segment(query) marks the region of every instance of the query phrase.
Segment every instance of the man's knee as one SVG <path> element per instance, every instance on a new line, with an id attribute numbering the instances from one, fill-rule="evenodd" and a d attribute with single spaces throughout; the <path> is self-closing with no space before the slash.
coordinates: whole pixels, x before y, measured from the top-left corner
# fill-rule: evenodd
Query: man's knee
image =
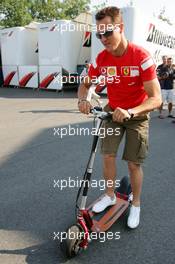
<path id="1" fill-rule="evenodd" d="M 128 168 L 130 173 L 133 173 L 141 169 L 141 164 L 140 164 L 133 162 L 129 161 L 128 164 Z"/>
<path id="2" fill-rule="evenodd" d="M 115 160 L 116 156 L 115 154 L 104 154 L 103 157 L 104 161 L 110 161 Z"/>
<path id="3" fill-rule="evenodd" d="M 103 155 L 103 163 L 106 168 L 108 167 L 112 167 L 110 166 L 115 164 L 115 158 L 116 158 L 115 154 L 107 154 Z"/>

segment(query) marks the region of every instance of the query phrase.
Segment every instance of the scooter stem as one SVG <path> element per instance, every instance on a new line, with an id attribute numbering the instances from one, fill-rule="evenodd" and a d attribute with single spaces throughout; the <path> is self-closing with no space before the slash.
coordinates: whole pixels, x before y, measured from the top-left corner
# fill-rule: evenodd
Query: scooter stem
<path id="1" fill-rule="evenodd" d="M 99 131 L 103 121 L 99 117 L 97 120 L 96 130 L 96 134 L 94 136 L 91 152 L 87 166 L 85 174 L 83 181 L 84 186 L 82 198 L 80 206 L 80 210 L 84 210 L 86 207 L 87 194 L 88 192 L 90 182 L 92 173 L 93 171 L 93 167 L 95 159 L 95 157 L 97 149 L 99 138 Z"/>

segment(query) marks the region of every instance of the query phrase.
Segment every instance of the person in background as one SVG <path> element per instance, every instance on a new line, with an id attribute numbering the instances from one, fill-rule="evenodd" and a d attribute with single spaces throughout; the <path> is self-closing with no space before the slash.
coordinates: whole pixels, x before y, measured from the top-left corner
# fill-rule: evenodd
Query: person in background
<path id="1" fill-rule="evenodd" d="M 157 70 L 158 78 L 160 83 L 162 95 L 162 103 L 160 109 L 159 107 L 159 111 L 160 113 L 159 118 L 163 119 L 165 117 L 162 112 L 163 112 L 163 105 L 167 100 L 168 106 L 168 117 L 173 118 L 175 118 L 172 113 L 173 107 L 173 82 L 175 78 L 175 71 L 172 63 L 172 59 L 171 57 L 167 58 L 168 57 L 164 56 L 161 58 L 163 59 L 163 63 L 162 64 L 158 66 Z"/>

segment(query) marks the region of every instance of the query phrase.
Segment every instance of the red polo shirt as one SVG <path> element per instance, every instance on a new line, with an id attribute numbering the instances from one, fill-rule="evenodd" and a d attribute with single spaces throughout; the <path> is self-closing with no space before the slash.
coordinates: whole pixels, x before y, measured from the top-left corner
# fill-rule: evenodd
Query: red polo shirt
<path id="1" fill-rule="evenodd" d="M 143 86 L 143 82 L 152 80 L 157 77 L 156 74 L 156 66 L 148 51 L 139 46 L 129 42 L 126 52 L 122 56 L 118 57 L 111 54 L 106 49 L 99 53 L 97 57 L 95 62 L 90 66 L 88 73 L 89 77 L 94 81 L 99 77 L 99 82 L 106 84 L 107 88 L 107 93 L 109 101 L 109 104 L 113 110 L 118 107 L 125 109 L 133 108 L 139 105 L 148 98 L 147 94 Z"/>

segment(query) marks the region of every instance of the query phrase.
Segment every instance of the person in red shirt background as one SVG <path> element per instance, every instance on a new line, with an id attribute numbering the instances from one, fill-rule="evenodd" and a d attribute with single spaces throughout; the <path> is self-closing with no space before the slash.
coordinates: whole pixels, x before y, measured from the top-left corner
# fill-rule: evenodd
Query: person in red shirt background
<path id="1" fill-rule="evenodd" d="M 103 198 L 93 206 L 93 211 L 97 213 L 102 211 L 107 207 L 117 203 L 115 194 L 114 196 L 115 183 L 114 185 L 117 172 L 116 167 L 116 157 L 119 144 L 125 134 L 125 143 L 123 159 L 127 161 L 133 195 L 133 198 L 127 223 L 130 228 L 135 228 L 139 225 L 140 219 L 140 201 L 143 177 L 143 173 L 141 165 L 143 163 L 147 153 L 148 145 L 149 112 L 161 106 L 161 95 L 159 82 L 156 75 L 156 66 L 148 51 L 130 42 L 128 42 L 124 34 L 124 25 L 120 9 L 116 7 L 106 7 L 98 12 L 95 17 L 96 21 L 97 31 L 96 36 L 102 43 L 105 49 L 97 55 L 96 59 L 89 68 L 88 74 L 84 79 L 79 88 L 78 93 L 78 106 L 80 111 L 85 114 L 89 114 L 92 106 L 86 99 L 88 90 L 92 84 L 100 75 L 104 79 L 107 89 L 108 103 L 103 110 L 108 111 L 113 111 L 113 118 L 112 122 L 104 122 L 104 128 L 120 128 L 120 136 L 114 135 L 107 135 L 101 141 L 101 151 L 103 155 L 103 168 L 105 181 L 113 182 L 112 186 L 107 185 L 105 194 Z M 129 117 L 129 121 L 124 120 Z"/>

